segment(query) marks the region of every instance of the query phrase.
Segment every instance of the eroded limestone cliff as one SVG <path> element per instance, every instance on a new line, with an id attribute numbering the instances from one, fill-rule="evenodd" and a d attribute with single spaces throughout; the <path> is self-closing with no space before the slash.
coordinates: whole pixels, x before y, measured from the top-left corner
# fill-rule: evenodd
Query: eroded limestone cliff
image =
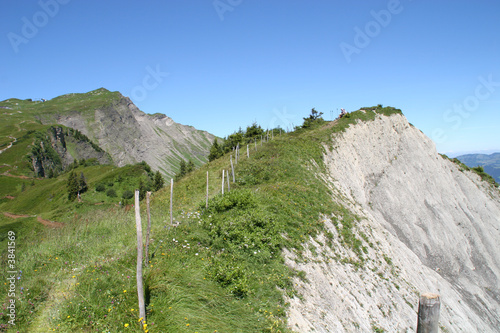
<path id="1" fill-rule="evenodd" d="M 333 234 L 333 246 L 327 246 L 328 238 L 324 235 L 310 241 L 305 260 L 299 260 L 295 254 L 287 253 L 288 265 L 306 272 L 306 280 L 295 279 L 301 297 L 290 298 L 289 322 L 292 329 L 301 332 L 371 332 L 378 329 L 388 332 L 416 332 L 418 297 L 422 292 L 433 292 L 441 295 L 441 309 L 440 326 L 442 332 L 500 332 L 500 191 L 482 180 L 474 173 L 460 169 L 458 165 L 439 155 L 432 141 L 409 123 L 402 114 L 388 116 L 377 115 L 374 121 L 361 122 L 332 137 L 332 145 L 325 145 L 324 160 L 328 171 L 319 176 L 329 183 L 334 194 L 332 198 L 358 216 L 359 220 L 355 228 L 357 235 L 363 235 L 367 260 L 361 268 L 349 263 L 356 253 L 343 247 L 336 236 L 343 227 L 341 216 L 323 216 L 326 229 Z"/>

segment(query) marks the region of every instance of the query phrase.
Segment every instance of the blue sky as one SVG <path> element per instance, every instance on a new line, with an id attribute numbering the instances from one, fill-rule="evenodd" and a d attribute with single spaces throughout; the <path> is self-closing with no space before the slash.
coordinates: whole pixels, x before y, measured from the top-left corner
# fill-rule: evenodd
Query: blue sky
<path id="1" fill-rule="evenodd" d="M 280 126 L 286 128 L 301 124 L 312 108 L 324 112 L 325 119 L 334 118 L 342 107 L 351 110 L 378 104 L 389 105 L 402 109 L 408 120 L 436 142 L 438 151 L 454 155 L 461 152 L 500 151 L 500 8 L 499 1 L 456 1 L 392 0 L 388 1 L 292 0 L 168 0 L 128 1 L 60 0 L 20 1 L 6 0 L 0 6 L 0 51 L 0 100 L 11 98 L 52 98 L 65 93 L 86 92 L 103 87 L 130 97 L 140 109 L 148 113 L 164 113 L 178 122 L 224 136 L 255 121 L 265 128 Z"/>

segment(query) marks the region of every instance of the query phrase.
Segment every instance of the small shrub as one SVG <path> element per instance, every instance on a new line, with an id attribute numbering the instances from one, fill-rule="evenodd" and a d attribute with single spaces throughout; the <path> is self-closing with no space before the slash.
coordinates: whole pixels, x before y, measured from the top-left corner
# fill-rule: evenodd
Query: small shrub
<path id="1" fill-rule="evenodd" d="M 105 190 L 106 189 L 104 184 L 100 183 L 96 185 L 95 190 L 98 192 L 104 192 Z"/>
<path id="2" fill-rule="evenodd" d="M 251 191 L 245 190 L 234 190 L 223 196 L 221 195 L 214 197 L 209 203 L 208 211 L 215 213 L 216 212 L 220 213 L 221 212 L 227 211 L 233 208 L 244 209 L 255 207 L 257 203 Z M 203 209 L 203 205 L 199 207 Z"/>
<path id="3" fill-rule="evenodd" d="M 111 188 L 106 191 L 106 195 L 111 198 L 113 198 L 117 197 L 116 191 L 112 188 Z"/>
<path id="4" fill-rule="evenodd" d="M 487 182 L 496 187 L 500 186 L 498 184 L 492 176 L 485 172 L 483 167 L 482 166 L 478 166 L 471 169 L 471 170 L 481 177 L 482 180 Z"/>
<path id="5" fill-rule="evenodd" d="M 484 168 L 482 166 L 479 166 L 475 167 L 472 169 L 478 173 L 482 173 L 484 172 Z"/>
<path id="6" fill-rule="evenodd" d="M 129 190 L 125 190 L 122 194 L 122 198 L 126 200 L 130 199 L 134 196 L 134 192 Z"/>

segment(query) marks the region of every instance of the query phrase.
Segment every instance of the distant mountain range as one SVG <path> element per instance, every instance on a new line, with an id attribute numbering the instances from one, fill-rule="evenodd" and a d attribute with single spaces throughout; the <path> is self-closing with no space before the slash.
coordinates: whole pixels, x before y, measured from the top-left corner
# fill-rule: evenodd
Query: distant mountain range
<path id="1" fill-rule="evenodd" d="M 500 153 L 496 152 L 498 153 L 488 154 L 490 155 L 484 154 L 468 154 L 455 157 L 469 167 L 473 167 L 482 166 L 485 172 L 491 175 L 496 181 L 500 183 Z"/>

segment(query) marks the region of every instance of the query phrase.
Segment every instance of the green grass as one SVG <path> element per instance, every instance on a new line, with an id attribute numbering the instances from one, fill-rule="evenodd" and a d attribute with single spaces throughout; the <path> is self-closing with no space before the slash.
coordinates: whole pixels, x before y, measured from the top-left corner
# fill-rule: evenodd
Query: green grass
<path id="1" fill-rule="evenodd" d="M 500 187 L 500 186 L 491 175 L 485 172 L 483 167 L 479 166 L 471 168 L 466 165 L 456 158 L 451 159 L 451 158 L 444 154 L 440 154 L 443 158 L 447 159 L 454 163 L 458 165 L 460 171 L 465 171 L 463 170 L 471 171 L 475 173 L 481 177 L 482 181 L 484 181 L 497 188 Z"/>
<path id="2" fill-rule="evenodd" d="M 138 187 L 139 179 L 147 179 L 146 174 L 141 165 L 126 166 L 121 168 L 108 165 L 103 165 L 85 167 L 81 166 L 75 169 L 78 176 L 83 172 L 90 190 L 82 194 L 82 202 L 74 201 L 68 201 L 67 186 L 68 173 L 61 174 L 57 178 L 47 179 L 22 179 L 0 175 L 0 181 L 2 185 L 0 192 L 0 212 L 7 212 L 17 214 L 40 215 L 45 219 L 56 220 L 65 219 L 72 215 L 74 210 L 83 211 L 101 209 L 100 204 L 106 207 L 117 205 L 120 201 L 124 201 L 121 197 L 124 191 L 129 190 L 133 191 Z M 94 189 L 99 182 L 105 184 L 107 188 L 113 188 L 119 196 L 110 199 L 104 192 L 98 192 Z M 10 199 L 5 197 L 10 195 Z"/>
<path id="3" fill-rule="evenodd" d="M 358 119 L 369 121 L 376 114 L 353 112 L 348 118 L 311 129 L 284 134 L 250 152 L 249 160 L 243 153 L 236 167 L 236 182 L 231 184 L 231 191 L 221 195 L 222 169 L 230 170 L 230 163 L 228 154 L 195 170 L 174 185 L 173 214 L 178 227 L 170 227 L 168 204 L 170 200 L 169 186 L 153 194 L 151 201 L 152 229 L 151 258 L 144 272 L 149 332 L 287 332 L 285 294 L 295 296 L 292 277 L 308 280 L 303 272 L 294 271 L 285 265 L 282 250 L 286 248 L 300 255 L 306 241 L 324 231 L 321 215 L 336 216 L 341 244 L 357 253 L 358 260 L 346 264 L 362 265 L 367 235 L 359 237 L 356 228 L 359 219 L 331 200 L 332 192 L 316 174 L 326 171 L 323 163 L 324 145 L 333 134 L 348 127 Z M 31 218 L 15 220 L 0 216 L 2 232 L 14 229 L 18 238 L 16 242 L 17 270 L 21 271 L 18 282 L 18 329 L 33 332 L 57 331 L 140 332 L 135 279 L 136 242 L 134 212 L 117 207 L 106 198 L 104 192 L 94 192 L 95 184 L 102 183 L 120 192 L 131 187 L 137 179 L 136 165 L 121 169 L 110 166 L 79 167 L 89 179 L 89 191 L 82 196 L 84 203 L 68 204 L 63 186 L 66 176 L 48 180 L 35 180 L 35 185 L 21 193 L 16 189 L 21 185 L 12 179 L 7 192 L 17 195 L 16 200 L 0 203 L 0 209 L 15 212 L 43 212 L 66 224 L 62 229 L 47 229 Z M 209 171 L 209 205 L 205 208 L 206 175 Z M 146 223 L 144 202 L 141 206 L 144 232 Z M 2 260 L 6 260 L 6 252 L 2 249 Z M 4 280 L 6 272 L 1 271 L 0 276 Z M 7 248 L 4 238 L 1 249 Z M 94 205 L 104 200 L 106 205 Z M 3 314 L 2 323 L 8 318 Z"/>

